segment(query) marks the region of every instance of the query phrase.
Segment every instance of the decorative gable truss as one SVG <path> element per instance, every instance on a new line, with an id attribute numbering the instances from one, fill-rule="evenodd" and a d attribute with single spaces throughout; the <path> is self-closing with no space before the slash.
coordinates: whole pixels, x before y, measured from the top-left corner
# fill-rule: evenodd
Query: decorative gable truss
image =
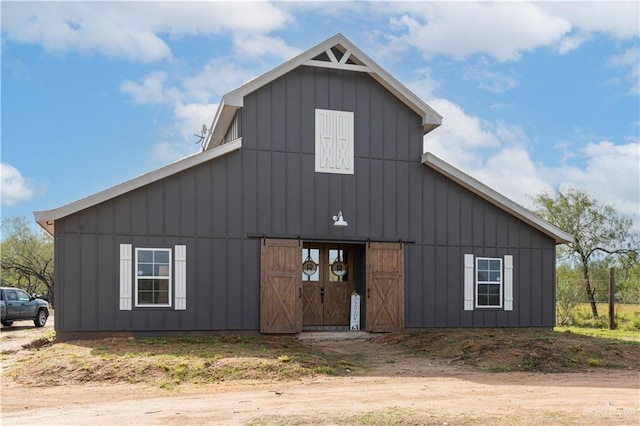
<path id="1" fill-rule="evenodd" d="M 336 44 L 335 46 L 328 48 L 322 53 L 316 56 L 312 59 L 305 62 L 304 65 L 311 66 L 343 70 L 363 72 L 372 72 L 372 70 L 361 61 L 353 55 L 351 51 L 344 47 L 340 44 Z"/>

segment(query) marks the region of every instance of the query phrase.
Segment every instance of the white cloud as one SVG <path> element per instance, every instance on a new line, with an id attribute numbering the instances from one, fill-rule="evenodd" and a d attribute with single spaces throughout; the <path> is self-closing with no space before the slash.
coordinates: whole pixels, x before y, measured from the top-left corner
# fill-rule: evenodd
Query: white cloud
<path id="1" fill-rule="evenodd" d="M 2 29 L 4 41 L 41 45 L 45 51 L 57 54 L 65 54 L 69 52 L 98 53 L 109 57 L 120 58 L 138 62 L 152 62 L 171 57 L 171 50 L 162 37 L 179 37 L 193 35 L 208 35 L 228 32 L 235 33 L 255 32 L 262 34 L 281 28 L 290 20 L 289 14 L 276 5 L 265 2 L 255 2 L 250 4 L 238 2 L 8 2 L 2 6 Z M 286 47 L 280 39 L 275 39 L 279 46 L 278 51 L 285 51 Z"/>
<path id="2" fill-rule="evenodd" d="M 560 42 L 558 46 L 558 53 L 563 55 L 578 48 L 581 45 L 590 38 L 587 34 L 581 33 L 574 35 L 569 35 L 563 38 Z"/>
<path id="3" fill-rule="evenodd" d="M 426 67 L 416 71 L 414 74 L 415 78 L 411 81 L 407 83 L 407 87 L 421 99 L 429 99 L 434 97 L 436 89 L 438 88 L 438 84 L 435 79 L 433 79 L 430 68 Z"/>
<path id="4" fill-rule="evenodd" d="M 583 161 L 584 165 L 575 165 L 565 164 L 559 167 L 546 169 L 546 173 L 561 188 L 572 186 L 586 191 L 604 203 L 612 205 L 625 214 L 633 216 L 637 224 L 640 217 L 640 141 L 633 142 L 622 145 L 617 145 L 609 141 L 601 141 L 596 143 L 591 142 L 581 149 L 578 155 Z"/>
<path id="5" fill-rule="evenodd" d="M 195 103 L 187 104 L 177 103 L 173 108 L 173 121 L 168 132 L 169 135 L 176 135 L 178 136 L 167 141 L 168 137 L 154 145 L 153 152 L 153 156 L 152 160 L 160 165 L 170 163 L 200 151 L 201 147 L 197 136 L 201 134 L 202 125 L 205 124 L 209 128 L 218 106 L 217 104 L 209 104 L 205 103 L 201 104 Z"/>
<path id="6" fill-rule="evenodd" d="M 212 60 L 207 64 L 198 72 L 192 76 L 186 78 L 183 84 L 184 88 L 184 97 L 195 102 L 208 102 L 213 98 L 217 99 L 228 92 L 238 87 L 242 84 L 255 77 L 259 74 L 259 71 L 239 67 L 231 58 L 218 58 Z"/>
<path id="7" fill-rule="evenodd" d="M 609 141 L 591 142 L 578 149 L 575 155 L 565 158 L 558 166 L 546 166 L 533 160 L 533 154 L 530 150 L 531 142 L 521 127 L 501 122 L 490 122 L 468 114 L 456 104 L 444 99 L 435 99 L 428 103 L 444 116 L 443 126 L 424 136 L 424 150 L 431 152 L 499 192 L 528 208 L 532 208 L 532 197 L 544 191 L 549 192 L 571 186 L 585 191 L 603 203 L 614 206 L 618 211 L 632 217 L 636 223 L 640 225 L 640 141 L 636 140 L 625 144 L 615 144 Z M 558 143 L 556 148 L 562 149 L 565 143 Z"/>
<path id="8" fill-rule="evenodd" d="M 556 44 L 571 30 L 571 25 L 567 20 L 551 15 L 537 5 L 526 3 L 453 3 L 427 2 L 425 3 L 404 3 L 391 6 L 395 10 L 408 10 L 407 14 L 394 21 L 398 25 L 403 25 L 407 31 L 403 38 L 428 56 L 443 54 L 461 58 L 471 54 L 488 54 L 500 61 L 518 60 L 522 52 L 531 50 L 538 47 Z"/>
<path id="9" fill-rule="evenodd" d="M 640 33 L 640 6 L 638 2 L 519 2 L 394 2 L 372 7 L 380 14 L 390 14 L 389 24 L 394 31 L 405 32 L 398 36 L 386 36 L 390 50 L 397 50 L 399 40 L 409 43 L 421 51 L 428 57 L 439 54 L 460 58 L 475 54 L 489 55 L 501 62 L 519 60 L 522 53 L 543 47 L 551 47 L 564 54 L 579 47 L 583 43 L 591 39 L 594 34 L 601 34 L 620 40 L 635 40 Z"/>
<path id="10" fill-rule="evenodd" d="M 194 103 L 190 104 L 177 104 L 174 108 L 174 117 L 175 117 L 178 129 L 183 139 L 196 140 L 196 138 L 192 135 L 195 133 L 199 134 L 202 126 L 204 123 L 209 129 L 218 106 L 217 104 L 203 104 Z"/>
<path id="11" fill-rule="evenodd" d="M 143 25 L 144 12 L 136 17 L 128 14 L 128 7 L 123 3 L 61 3 L 12 2 L 3 4 L 2 25 L 6 40 L 19 43 L 40 44 L 45 51 L 56 54 L 63 54 L 73 51 L 85 53 L 98 52 L 110 57 L 124 58 L 141 62 L 150 62 L 170 57 L 170 48 L 152 30 L 149 25 Z"/>
<path id="12" fill-rule="evenodd" d="M 121 90 L 131 96 L 132 100 L 136 103 L 143 104 L 156 104 L 169 102 L 173 99 L 178 100 L 180 95 L 173 89 L 165 90 L 164 84 L 167 77 L 166 72 L 158 71 L 150 74 L 143 78 L 140 83 L 134 82 L 127 80 L 121 84 Z"/>
<path id="13" fill-rule="evenodd" d="M 610 57 L 608 60 L 609 65 L 618 68 L 628 68 L 626 79 L 630 85 L 629 94 L 634 95 L 640 95 L 640 50 L 637 45 L 626 49 L 623 53 Z"/>
<path id="14" fill-rule="evenodd" d="M 33 182 L 22 176 L 19 170 L 7 163 L 0 163 L 0 197 L 2 201 L 2 205 L 8 206 L 12 206 L 21 202 L 29 201 L 36 193 Z"/>
<path id="15" fill-rule="evenodd" d="M 532 209 L 532 197 L 542 192 L 550 192 L 553 188 L 551 184 L 544 179 L 539 170 L 539 165 L 535 164 L 530 155 L 522 146 L 501 148 L 493 156 L 489 157 L 483 165 L 472 172 L 477 179 L 524 206 Z"/>
<path id="16" fill-rule="evenodd" d="M 265 55 L 273 56 L 281 59 L 285 61 L 290 59 L 301 53 L 301 50 L 288 46 L 286 42 L 282 39 L 277 37 L 271 37 L 261 34 L 248 33 L 244 34 L 239 34 L 234 37 L 234 44 L 238 55 L 245 57 L 253 58 Z"/>
<path id="17" fill-rule="evenodd" d="M 424 137 L 424 150 L 432 153 L 522 205 L 530 207 L 531 201 L 530 196 L 551 188 L 542 178 L 536 176 L 536 165 L 524 147 L 527 141 L 526 135 L 521 128 L 501 122 L 491 122 L 466 114 L 461 107 L 445 99 L 436 99 L 428 102 L 434 109 L 444 116 L 443 125 Z"/>
<path id="18" fill-rule="evenodd" d="M 495 93 L 503 93 L 517 86 L 518 80 L 516 73 L 513 69 L 503 72 L 492 71 L 490 61 L 486 58 L 482 57 L 477 63 L 466 66 L 463 71 L 463 76 L 468 80 L 477 82 L 478 87 Z"/>
<path id="19" fill-rule="evenodd" d="M 242 83 L 255 76 L 255 72 L 239 68 L 231 61 L 224 58 L 214 60 L 207 64 L 193 76 L 184 78 L 180 87 L 171 86 L 167 81 L 169 77 L 167 73 L 162 71 L 152 72 L 144 77 L 138 82 L 126 81 L 121 84 L 121 90 L 131 97 L 134 102 L 142 104 L 168 104 L 172 109 L 173 118 L 170 123 L 162 123 L 156 126 L 165 133 L 161 141 L 154 148 L 154 161 L 163 162 L 171 162 L 197 151 L 201 145 L 196 145 L 197 137 L 193 134 L 199 134 L 203 123 L 210 127 L 217 108 L 217 104 L 209 102 L 213 99 L 218 99 L 227 92 L 237 87 Z"/>
<path id="20" fill-rule="evenodd" d="M 638 37 L 640 29 L 640 23 L 638 19 L 640 15 L 640 3 L 633 1 L 581 1 L 579 2 L 541 2 L 536 4 L 550 14 L 570 22 L 575 31 L 586 33 L 601 33 L 617 39 L 628 39 Z"/>

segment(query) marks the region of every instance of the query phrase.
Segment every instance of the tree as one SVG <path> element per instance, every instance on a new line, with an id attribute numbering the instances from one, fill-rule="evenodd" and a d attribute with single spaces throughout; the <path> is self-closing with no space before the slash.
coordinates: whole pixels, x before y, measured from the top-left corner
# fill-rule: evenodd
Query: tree
<path id="1" fill-rule="evenodd" d="M 52 237 L 44 232 L 34 232 L 29 226 L 24 217 L 2 219 L 2 228 L 4 239 L 0 244 L 1 255 L 0 262 L 2 273 L 2 285 L 9 285 L 25 289 L 29 293 L 43 292 L 53 306 L 54 274 L 54 250 Z"/>
<path id="2" fill-rule="evenodd" d="M 607 257 L 614 261 L 622 257 L 637 256 L 639 244 L 638 234 L 632 230 L 632 220 L 616 211 L 614 207 L 601 204 L 584 191 L 571 188 L 565 192 L 559 191 L 554 195 L 543 193 L 536 196 L 533 200 L 538 208 L 537 214 L 564 231 L 574 236 L 574 242 L 566 243 L 562 249 L 560 257 L 579 264 L 584 282 L 584 287 L 594 318 L 598 318 L 598 314 L 595 295 L 596 291 L 591 282 L 592 266 L 597 261 Z"/>

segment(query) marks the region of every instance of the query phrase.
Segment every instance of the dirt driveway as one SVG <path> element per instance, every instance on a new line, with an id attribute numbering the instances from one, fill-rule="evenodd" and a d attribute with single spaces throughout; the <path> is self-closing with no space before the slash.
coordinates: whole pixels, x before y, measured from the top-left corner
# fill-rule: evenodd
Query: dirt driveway
<path id="1" fill-rule="evenodd" d="M 35 328 L 33 321 L 19 321 L 15 322 L 9 327 L 1 326 L 0 333 L 0 353 L 6 353 L 18 351 L 25 345 L 27 345 L 39 339 L 51 336 L 54 330 L 54 315 L 50 314 L 44 327 L 40 328 Z"/>
<path id="2" fill-rule="evenodd" d="M 45 423 L 70 425 L 87 424 L 250 424 L 254 425 L 285 424 L 526 424 L 621 424 L 637 425 L 640 420 L 640 383 L 637 371 L 613 371 L 579 374 L 487 373 L 470 372 L 457 366 L 409 356 L 391 347 L 370 340 L 332 341 L 320 340 L 312 344 L 336 351 L 365 351 L 373 366 L 364 373 L 345 377 L 321 377 L 290 381 L 232 381 L 211 385 L 183 385 L 171 391 L 143 385 L 78 385 L 59 387 L 27 387 L 5 380 L 2 384 L 2 423 L 14 425 Z"/>

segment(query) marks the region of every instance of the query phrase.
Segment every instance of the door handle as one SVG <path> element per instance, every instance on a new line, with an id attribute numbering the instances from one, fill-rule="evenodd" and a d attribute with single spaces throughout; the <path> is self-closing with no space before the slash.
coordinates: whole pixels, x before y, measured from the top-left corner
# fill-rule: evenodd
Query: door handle
<path id="1" fill-rule="evenodd" d="M 302 299 L 302 287 L 299 287 L 299 298 Z"/>
<path id="2" fill-rule="evenodd" d="M 369 300 L 370 296 L 370 288 L 368 288 L 367 291 L 367 297 Z"/>
<path id="3" fill-rule="evenodd" d="M 320 289 L 321 303 L 324 303 L 324 287 L 321 287 Z"/>

